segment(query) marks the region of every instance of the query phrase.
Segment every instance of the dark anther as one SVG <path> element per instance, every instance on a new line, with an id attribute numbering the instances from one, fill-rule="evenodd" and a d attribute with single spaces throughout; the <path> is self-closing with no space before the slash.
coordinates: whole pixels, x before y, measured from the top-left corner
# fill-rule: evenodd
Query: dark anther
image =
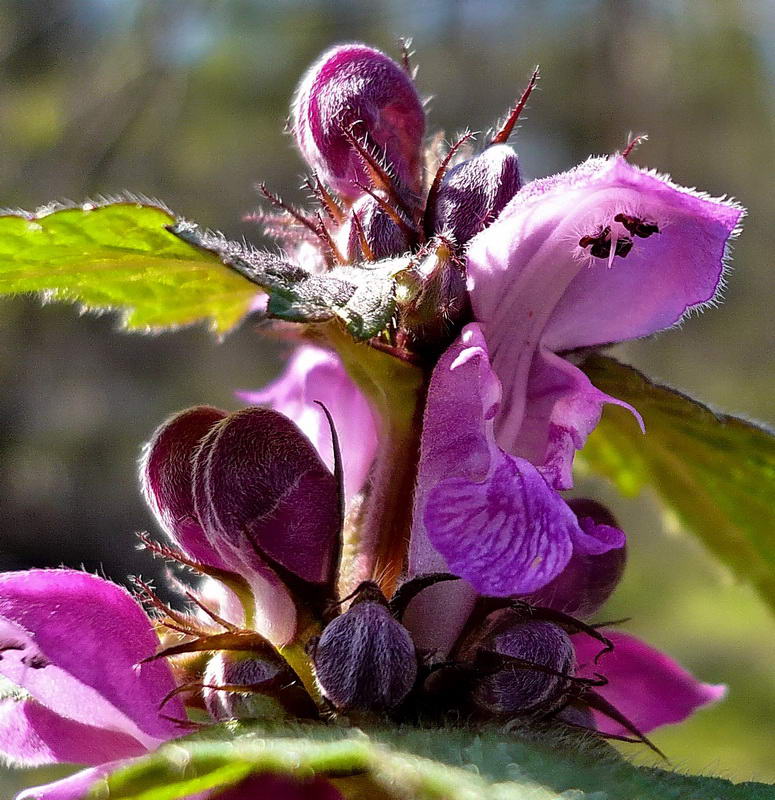
<path id="1" fill-rule="evenodd" d="M 606 226 L 598 234 L 583 236 L 579 241 L 579 246 L 585 249 L 590 246 L 590 254 L 595 257 L 600 258 L 608 258 L 611 250 L 611 230 L 610 226 Z M 626 256 L 632 248 L 633 242 L 629 237 L 619 237 L 616 242 L 615 255 L 622 257 Z"/>
<path id="2" fill-rule="evenodd" d="M 620 213 L 615 216 L 614 220 L 622 224 L 628 232 L 641 238 L 647 238 L 653 234 L 660 232 L 658 226 L 654 223 L 646 222 L 639 218 Z"/>
<path id="3" fill-rule="evenodd" d="M 21 662 L 32 669 L 38 670 L 46 667 L 51 663 L 41 654 L 37 653 L 22 658 Z"/>

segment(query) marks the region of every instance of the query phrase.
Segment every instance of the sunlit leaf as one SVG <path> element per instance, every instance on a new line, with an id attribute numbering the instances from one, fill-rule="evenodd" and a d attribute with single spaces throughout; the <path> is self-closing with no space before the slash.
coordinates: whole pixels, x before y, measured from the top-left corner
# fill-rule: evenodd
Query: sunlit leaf
<path id="1" fill-rule="evenodd" d="M 659 800 L 666 798 L 724 798 L 728 800 L 773 800 L 774 788 L 754 783 L 734 785 L 723 779 L 685 776 L 660 769 L 636 768 L 599 740 L 559 733 L 548 728 L 544 733 L 479 731 L 456 729 L 388 728 L 363 731 L 335 726 L 297 724 L 283 728 L 268 728 L 256 723 L 248 725 L 227 724 L 172 743 L 118 771 L 92 790 L 91 800 L 175 800 L 201 792 L 235 785 L 253 773 L 271 772 L 306 778 L 316 775 L 327 777 L 346 798 L 380 800 L 554 800 L 561 795 L 576 800 L 600 800 L 604 798 Z"/>
<path id="2" fill-rule="evenodd" d="M 169 210 L 149 202 L 126 199 L 115 202 L 69 207 L 51 206 L 34 213 L 8 212 L 0 216 L 0 294 L 43 293 L 46 299 L 74 301 L 91 310 L 119 310 L 126 328 L 156 330 L 208 320 L 216 332 L 227 332 L 246 314 L 258 289 L 247 280 L 221 263 L 217 257 L 188 244 L 165 229 L 176 220 Z"/>
<path id="3" fill-rule="evenodd" d="M 613 480 L 622 493 L 632 495 L 650 486 L 686 527 L 694 532 L 739 577 L 754 584 L 771 605 L 775 606 L 775 436 L 766 429 L 741 419 L 718 413 L 674 390 L 653 383 L 636 370 L 604 356 L 593 355 L 581 366 L 597 388 L 634 406 L 642 414 L 646 428 L 645 437 L 626 410 L 609 405 L 600 424 L 580 454 L 583 464 Z"/>

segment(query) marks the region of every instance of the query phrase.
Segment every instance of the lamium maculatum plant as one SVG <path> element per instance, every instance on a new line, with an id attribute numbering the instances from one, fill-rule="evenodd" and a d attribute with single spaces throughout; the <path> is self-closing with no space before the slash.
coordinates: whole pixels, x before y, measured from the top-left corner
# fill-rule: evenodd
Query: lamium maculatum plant
<path id="1" fill-rule="evenodd" d="M 345 44 L 325 53 L 302 78 L 291 105 L 291 131 L 308 168 L 313 207 L 295 209 L 262 184 L 265 209 L 253 215 L 282 247 L 280 254 L 237 243 L 176 216 L 163 205 L 133 198 L 9 213 L 0 218 L 0 292 L 40 292 L 96 309 L 121 309 L 128 329 L 158 330 L 207 319 L 221 334 L 252 313 L 297 345 L 282 376 L 266 387 L 238 392 L 246 407 L 230 412 L 203 405 L 179 412 L 160 425 L 143 450 L 139 483 L 161 535 L 140 534 L 141 544 L 170 565 L 171 586 L 185 605 L 169 603 L 139 578 L 133 594 L 104 579 L 66 568 L 0 574 L 0 672 L 7 682 L 0 719 L 0 752 L 19 765 L 71 762 L 87 767 L 66 779 L 25 791 L 18 799 L 155 798 L 525 797 L 570 788 L 624 797 L 765 796 L 721 781 L 638 770 L 620 759 L 607 740 L 634 741 L 662 756 L 647 734 L 723 697 L 725 687 L 702 683 L 665 655 L 596 616 L 623 576 L 627 538 L 610 511 L 594 499 L 572 496 L 575 459 L 622 486 L 621 464 L 627 465 L 728 564 L 775 601 L 774 564 L 764 551 L 773 465 L 773 438 L 753 424 L 717 414 L 601 353 L 610 344 L 663 331 L 718 299 L 729 247 L 744 214 L 741 205 L 684 188 L 632 163 L 635 139 L 620 153 L 593 158 L 562 174 L 524 184 L 511 135 L 539 76 L 537 72 L 504 120 L 479 142 L 468 132 L 448 146 L 426 138 L 426 116 L 410 68 L 363 44 Z M 457 768 L 477 764 L 478 776 Z"/>

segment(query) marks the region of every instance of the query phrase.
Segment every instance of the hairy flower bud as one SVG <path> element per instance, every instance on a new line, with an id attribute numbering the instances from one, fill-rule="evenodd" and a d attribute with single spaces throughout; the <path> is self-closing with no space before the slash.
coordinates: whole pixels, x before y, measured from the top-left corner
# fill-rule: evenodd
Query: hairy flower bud
<path id="1" fill-rule="evenodd" d="M 268 718 L 280 716 L 283 712 L 281 707 L 268 688 L 288 666 L 278 658 L 275 662 L 265 658 L 259 658 L 250 653 L 230 652 L 219 652 L 208 661 L 204 675 L 202 695 L 208 712 L 215 721 L 250 718 Z M 238 691 L 229 687 L 243 687 L 243 691 Z"/>
<path id="2" fill-rule="evenodd" d="M 432 229 L 437 233 L 445 233 L 453 236 L 457 244 L 461 245 L 491 224 L 519 189 L 521 184 L 517 154 L 507 145 L 493 145 L 479 155 L 457 165 L 445 176 L 436 199 L 432 219 Z"/>
<path id="3" fill-rule="evenodd" d="M 304 580 L 323 583 L 329 579 L 333 569 L 340 525 L 339 498 L 335 479 L 323 463 L 312 445 L 289 419 L 269 409 L 249 407 L 228 417 L 211 428 L 194 455 L 194 501 L 196 512 L 212 545 L 220 551 L 233 551 L 248 562 L 270 559 Z"/>
<path id="4" fill-rule="evenodd" d="M 374 261 L 401 255 L 409 250 L 409 243 L 405 234 L 387 211 L 383 209 L 375 198 L 369 195 L 364 195 L 353 204 L 339 234 L 341 250 L 350 262 Z"/>
<path id="5" fill-rule="evenodd" d="M 366 599 L 354 603 L 347 612 L 333 620 L 324 630 L 312 653 L 316 677 L 324 696 L 340 711 L 385 712 L 397 707 L 406 697 L 414 685 L 417 675 L 417 657 L 410 634 L 391 614 L 384 602 Z"/>
<path id="6" fill-rule="evenodd" d="M 368 182 L 367 173 L 360 156 L 353 149 L 347 135 L 350 130 L 359 139 L 365 138 L 368 146 L 379 149 L 388 167 L 411 191 L 420 188 L 421 148 L 425 125 L 423 106 L 410 77 L 401 67 L 381 52 L 361 44 L 347 44 L 332 49 L 310 68 L 298 87 L 292 105 L 292 128 L 298 146 L 309 165 L 336 191 L 348 199 L 354 199 L 362 193 L 356 184 Z"/>
<path id="7" fill-rule="evenodd" d="M 486 636 L 479 648 L 504 657 L 503 665 L 493 673 L 481 679 L 474 693 L 476 702 L 489 711 L 498 714 L 519 714 L 550 710 L 559 705 L 568 688 L 568 682 L 562 675 L 572 676 L 575 668 L 574 649 L 568 634 L 555 624 L 543 621 L 518 621 L 510 614 Z"/>
<path id="8" fill-rule="evenodd" d="M 610 511 L 599 503 L 586 499 L 569 500 L 569 505 L 578 518 L 582 531 L 601 542 L 601 549 L 608 544 L 613 546 L 600 552 L 594 552 L 576 547 L 568 563 L 562 572 L 545 586 L 525 598 L 530 604 L 547 607 L 580 618 L 587 618 L 596 612 L 613 592 L 622 576 L 626 560 L 626 549 L 624 536 Z"/>

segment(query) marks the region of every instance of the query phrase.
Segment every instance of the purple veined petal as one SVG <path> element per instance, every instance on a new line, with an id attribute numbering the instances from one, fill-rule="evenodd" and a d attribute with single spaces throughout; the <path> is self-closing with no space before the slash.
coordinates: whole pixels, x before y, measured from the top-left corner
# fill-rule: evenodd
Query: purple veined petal
<path id="1" fill-rule="evenodd" d="M 72 570 L 59 569 L 0 573 L 0 673 L 25 690 L 35 699 L 59 715 L 78 722 L 129 735 L 149 749 L 180 733 L 179 727 L 159 715 L 159 703 L 175 685 L 169 666 L 162 660 L 137 666 L 142 659 L 155 653 L 159 643 L 151 621 L 140 606 L 125 589 L 95 576 Z M 173 698 L 164 709 L 172 717 L 184 718 L 184 709 L 178 698 Z"/>
<path id="2" fill-rule="evenodd" d="M 574 537 L 583 535 L 575 515 L 532 464 L 496 448 L 492 424 L 499 407 L 499 383 L 490 366 L 482 333 L 478 324 L 470 324 L 441 358 L 431 378 L 426 406 L 415 502 L 415 521 L 410 548 L 410 573 L 447 569 L 470 582 L 479 593 L 503 596 L 533 592 L 558 575 L 570 559 Z"/>
<path id="3" fill-rule="evenodd" d="M 327 51 L 308 71 L 297 88 L 292 105 L 292 128 L 298 146 L 307 163 L 337 192 L 348 199 L 354 199 L 362 193 L 356 183 L 369 184 L 366 170 L 358 154 L 353 150 L 342 129 L 356 124 L 355 135 L 364 134 L 383 151 L 392 170 L 413 191 L 419 190 L 422 139 L 425 127 L 425 116 L 421 101 L 410 78 L 401 67 L 381 52 L 361 44 L 345 44 Z"/>
<path id="4" fill-rule="evenodd" d="M 492 421 L 498 410 L 500 401 L 500 385 L 490 366 L 486 347 L 480 327 L 472 323 L 463 329 L 460 336 L 443 354 L 435 367 L 430 381 L 423 421 L 420 459 L 414 499 L 413 528 L 410 540 L 409 575 L 447 570 L 447 563 L 429 541 L 424 522 L 424 511 L 429 492 L 444 479 L 452 475 L 461 474 L 473 480 L 483 480 L 489 472 L 493 458 L 492 435 Z"/>
<path id="5" fill-rule="evenodd" d="M 32 699 L 7 698 L 0 701 L 0 754 L 10 764 L 29 767 L 55 763 L 68 763 L 96 765 L 112 760 L 142 755 L 147 749 L 135 739 L 124 733 L 106 730 L 64 718 Z"/>
<path id="6" fill-rule="evenodd" d="M 448 172 L 441 185 L 436 202 L 432 222 L 434 232 L 451 234 L 458 245 L 462 245 L 493 222 L 520 188 L 521 184 L 517 155 L 509 145 L 496 145 L 488 148 L 480 154 L 457 165 Z"/>
<path id="7" fill-rule="evenodd" d="M 574 533 L 578 525 L 575 515 L 530 463 L 502 453 L 498 462 L 483 482 L 457 477 L 444 480 L 429 492 L 424 514 L 424 521 L 430 541 L 445 558 L 451 572 L 466 579 L 482 594 L 497 596 L 528 593 L 541 588 L 561 572 L 570 559 Z"/>
<path id="8" fill-rule="evenodd" d="M 681 666 L 664 654 L 632 636 L 607 629 L 602 631 L 614 644 L 614 650 L 602 657 L 596 666 L 592 661 L 599 650 L 599 643 L 584 635 L 572 636 L 579 667 L 576 674 L 590 678 L 595 671 L 602 674 L 609 680 L 608 684 L 595 690 L 614 706 L 642 732 L 647 733 L 660 725 L 681 722 L 698 709 L 722 699 L 726 692 L 726 686 L 701 683 Z M 600 731 L 617 735 L 631 735 L 624 727 L 593 710 L 596 725 Z"/>
<path id="9" fill-rule="evenodd" d="M 207 565 L 222 568 L 226 565 L 207 539 L 194 509 L 192 469 L 194 454 L 205 434 L 218 422 L 226 417 L 226 412 L 208 406 L 199 406 L 178 413 L 159 426 L 143 451 L 140 472 L 141 487 L 145 498 L 161 527 L 179 548 L 191 557 Z"/>
<path id="10" fill-rule="evenodd" d="M 94 785 L 103 779 L 112 772 L 121 768 L 126 765 L 126 761 L 119 760 L 79 771 L 74 774 L 51 783 L 27 789 L 18 794 L 14 800 L 83 800 Z"/>
<path id="11" fill-rule="evenodd" d="M 472 239 L 467 252 L 469 287 L 475 318 L 484 324 L 493 367 L 505 385 L 504 407 L 516 427 L 524 412 L 524 391 L 534 354 L 539 344 L 556 351 L 641 337 L 668 327 L 715 297 L 721 281 L 726 247 L 744 211 L 736 204 L 710 199 L 627 163 L 622 157 L 591 159 L 570 172 L 528 184 L 518 192 L 493 225 Z"/>
<path id="12" fill-rule="evenodd" d="M 550 485 L 559 491 L 573 487 L 572 468 L 575 452 L 583 447 L 588 436 L 599 423 L 605 403 L 622 406 L 631 412 L 644 431 L 642 419 L 633 407 L 596 389 L 582 371 L 566 360 L 542 347 L 535 352 L 528 375 L 523 416 L 520 420 L 511 410 L 496 421 L 496 435 L 498 443 L 504 450 L 527 460 L 536 466 Z M 512 386 L 511 397 L 518 397 L 523 387 Z"/>
<path id="13" fill-rule="evenodd" d="M 578 518 L 580 531 L 573 536 L 573 553 L 564 570 L 546 585 L 534 593 L 526 595 L 524 599 L 534 605 L 547 607 L 584 620 L 600 609 L 619 583 L 626 563 L 626 538 L 609 511 L 603 506 L 591 500 L 575 499 L 568 501 L 568 505 Z"/>
<path id="14" fill-rule="evenodd" d="M 321 777 L 315 777 L 304 779 L 288 776 L 265 773 L 251 776 L 222 792 L 207 796 L 221 800 L 258 800 L 262 798 L 272 798 L 272 800 L 344 800 L 343 795 L 329 782 Z"/>
<path id="15" fill-rule="evenodd" d="M 335 353 L 306 344 L 297 349 L 280 377 L 259 391 L 237 393 L 241 399 L 251 404 L 266 405 L 290 418 L 313 444 L 330 470 L 334 468 L 331 434 L 327 420 L 322 410 L 314 401 L 321 401 L 332 415 L 339 439 L 342 454 L 346 499 L 352 499 L 364 486 L 376 452 L 378 438 L 376 421 L 367 400 L 346 372 Z"/>

